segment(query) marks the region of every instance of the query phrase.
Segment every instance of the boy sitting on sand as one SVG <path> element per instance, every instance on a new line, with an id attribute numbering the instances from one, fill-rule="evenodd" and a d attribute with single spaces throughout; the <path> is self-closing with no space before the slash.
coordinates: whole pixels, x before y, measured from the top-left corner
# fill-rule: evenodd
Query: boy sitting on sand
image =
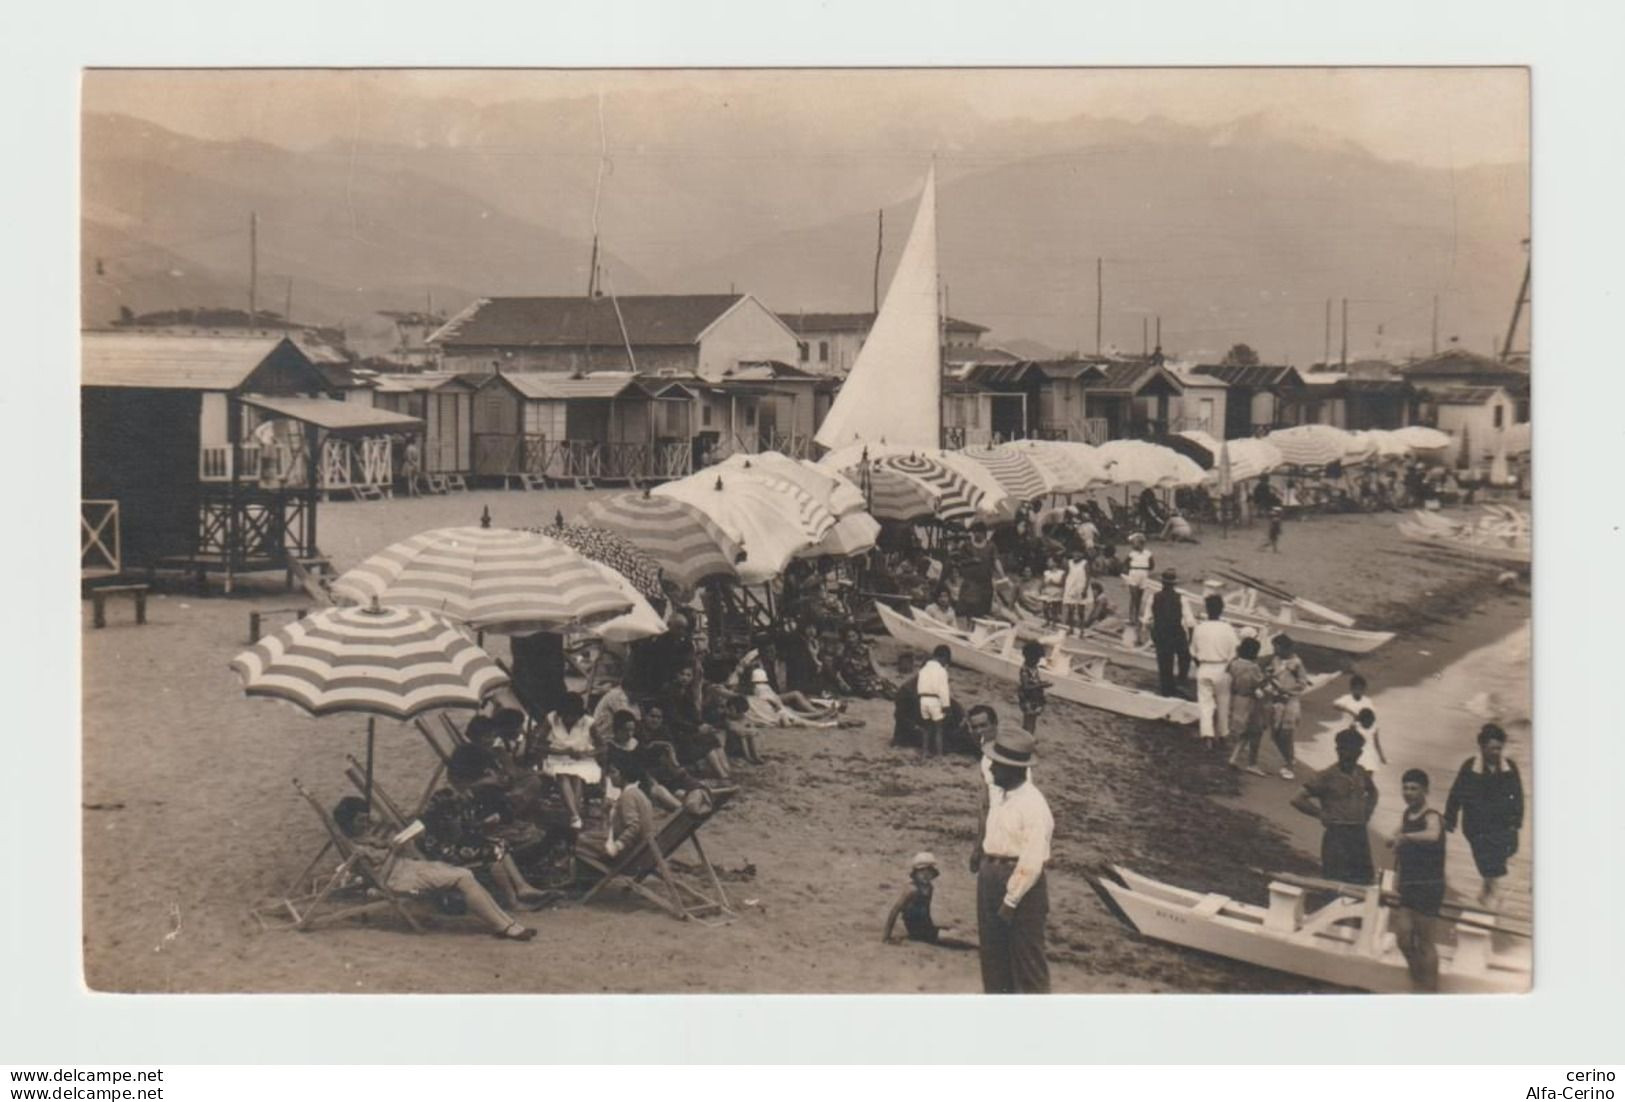
<path id="1" fill-rule="evenodd" d="M 456 891 L 461 895 L 469 910 L 485 922 L 495 937 L 526 942 L 536 936 L 536 931 L 515 921 L 497 903 L 469 869 L 437 861 L 428 861 L 402 856 L 399 851 L 404 842 L 398 843 L 387 828 L 373 820 L 364 799 L 347 795 L 333 807 L 332 816 L 339 829 L 370 864 L 391 891 L 409 895 L 422 892 Z"/>
<path id="2" fill-rule="evenodd" d="M 888 914 L 882 939 L 884 944 L 892 942 L 897 919 L 901 916 L 906 930 L 906 939 L 947 948 L 966 949 L 977 948 L 976 944 L 953 936 L 950 929 L 936 926 L 931 914 L 931 906 L 934 890 L 933 882 L 940 874 L 936 860 L 930 852 L 921 852 L 914 857 L 909 873 L 909 881 Z"/>

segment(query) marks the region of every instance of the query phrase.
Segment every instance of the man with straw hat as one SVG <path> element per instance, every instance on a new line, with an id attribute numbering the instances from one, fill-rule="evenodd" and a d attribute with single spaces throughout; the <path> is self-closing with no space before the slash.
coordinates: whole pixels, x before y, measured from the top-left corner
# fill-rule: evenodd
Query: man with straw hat
<path id="1" fill-rule="evenodd" d="M 1054 821 L 1046 800 L 1029 779 L 1028 771 L 1035 757 L 1036 739 L 1023 730 L 1001 731 L 985 753 L 991 764 L 993 784 L 979 848 L 977 904 L 981 971 L 985 993 L 1049 993 L 1050 981 L 1045 951 L 1045 927 L 1049 902 L 1044 867 L 1049 859 Z"/>

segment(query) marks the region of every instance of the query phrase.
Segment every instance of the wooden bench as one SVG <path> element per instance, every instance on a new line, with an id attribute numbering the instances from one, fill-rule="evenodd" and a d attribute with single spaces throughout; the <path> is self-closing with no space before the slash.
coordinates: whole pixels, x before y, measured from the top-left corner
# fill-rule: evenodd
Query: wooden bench
<path id="1" fill-rule="evenodd" d="M 467 492 L 469 488 L 464 475 L 459 473 L 449 473 L 444 476 L 445 485 L 449 491 Z"/>
<path id="2" fill-rule="evenodd" d="M 128 596 L 133 598 L 135 607 L 135 620 L 138 625 L 144 625 L 146 621 L 146 601 L 149 588 L 148 584 L 124 584 L 118 585 L 96 587 L 90 590 L 93 614 L 93 628 L 97 629 L 106 628 L 105 602 L 109 596 Z"/>
<path id="3" fill-rule="evenodd" d="M 249 615 L 249 640 L 251 644 L 257 642 L 262 635 L 263 620 L 267 618 L 287 616 L 298 619 L 309 613 L 310 609 L 306 607 L 288 607 L 251 611 Z"/>

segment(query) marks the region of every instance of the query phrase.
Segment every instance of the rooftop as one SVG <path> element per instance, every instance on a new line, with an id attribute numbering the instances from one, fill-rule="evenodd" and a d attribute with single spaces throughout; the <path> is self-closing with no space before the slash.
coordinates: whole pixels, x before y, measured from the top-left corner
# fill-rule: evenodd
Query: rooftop
<path id="1" fill-rule="evenodd" d="M 779 317 L 797 334 L 825 332 L 867 332 L 872 328 L 876 315 L 871 312 L 841 313 L 832 312 L 780 312 Z M 988 328 L 960 319 L 949 317 L 945 320 L 945 326 L 948 330 L 957 332 L 978 333 L 989 332 Z"/>
<path id="2" fill-rule="evenodd" d="M 1194 373 L 1216 377 L 1230 386 L 1275 388 L 1304 386 L 1304 378 L 1292 366 L 1255 364 L 1250 365 L 1232 364 L 1205 364 L 1194 367 Z"/>
<path id="3" fill-rule="evenodd" d="M 311 372 L 314 379 L 321 379 L 314 366 L 293 342 L 279 336 L 251 335 L 201 335 L 150 330 L 86 331 L 81 336 L 81 386 L 231 391 L 243 385 L 254 372 L 277 354 L 291 356 Z"/>
<path id="4" fill-rule="evenodd" d="M 749 296 L 737 294 L 707 295 L 653 295 L 587 298 L 583 296 L 486 298 L 476 301 L 427 338 L 430 343 L 445 346 L 507 347 L 571 347 L 593 345 L 619 347 L 628 339 L 633 345 L 678 346 L 695 344 L 711 325 Z"/>
<path id="5" fill-rule="evenodd" d="M 1507 378 L 1528 377 L 1528 362 L 1508 363 L 1459 348 L 1449 348 L 1442 352 L 1399 368 L 1400 373 L 1408 377 L 1447 378 L 1482 377 L 1500 377 Z"/>
<path id="6" fill-rule="evenodd" d="M 532 400 L 606 399 L 622 397 L 649 398 L 652 394 L 640 384 L 636 376 L 629 373 L 597 373 L 581 377 L 552 372 L 506 372 L 494 377 L 504 381 L 525 398 Z"/>

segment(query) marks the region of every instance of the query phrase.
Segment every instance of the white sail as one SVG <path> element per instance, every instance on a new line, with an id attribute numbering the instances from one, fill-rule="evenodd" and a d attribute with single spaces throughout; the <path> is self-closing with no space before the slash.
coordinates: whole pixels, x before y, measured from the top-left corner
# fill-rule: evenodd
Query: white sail
<path id="1" fill-rule="evenodd" d="M 826 448 L 878 442 L 932 448 L 940 446 L 941 362 L 934 168 L 927 177 L 913 227 L 870 334 L 815 438 Z"/>

